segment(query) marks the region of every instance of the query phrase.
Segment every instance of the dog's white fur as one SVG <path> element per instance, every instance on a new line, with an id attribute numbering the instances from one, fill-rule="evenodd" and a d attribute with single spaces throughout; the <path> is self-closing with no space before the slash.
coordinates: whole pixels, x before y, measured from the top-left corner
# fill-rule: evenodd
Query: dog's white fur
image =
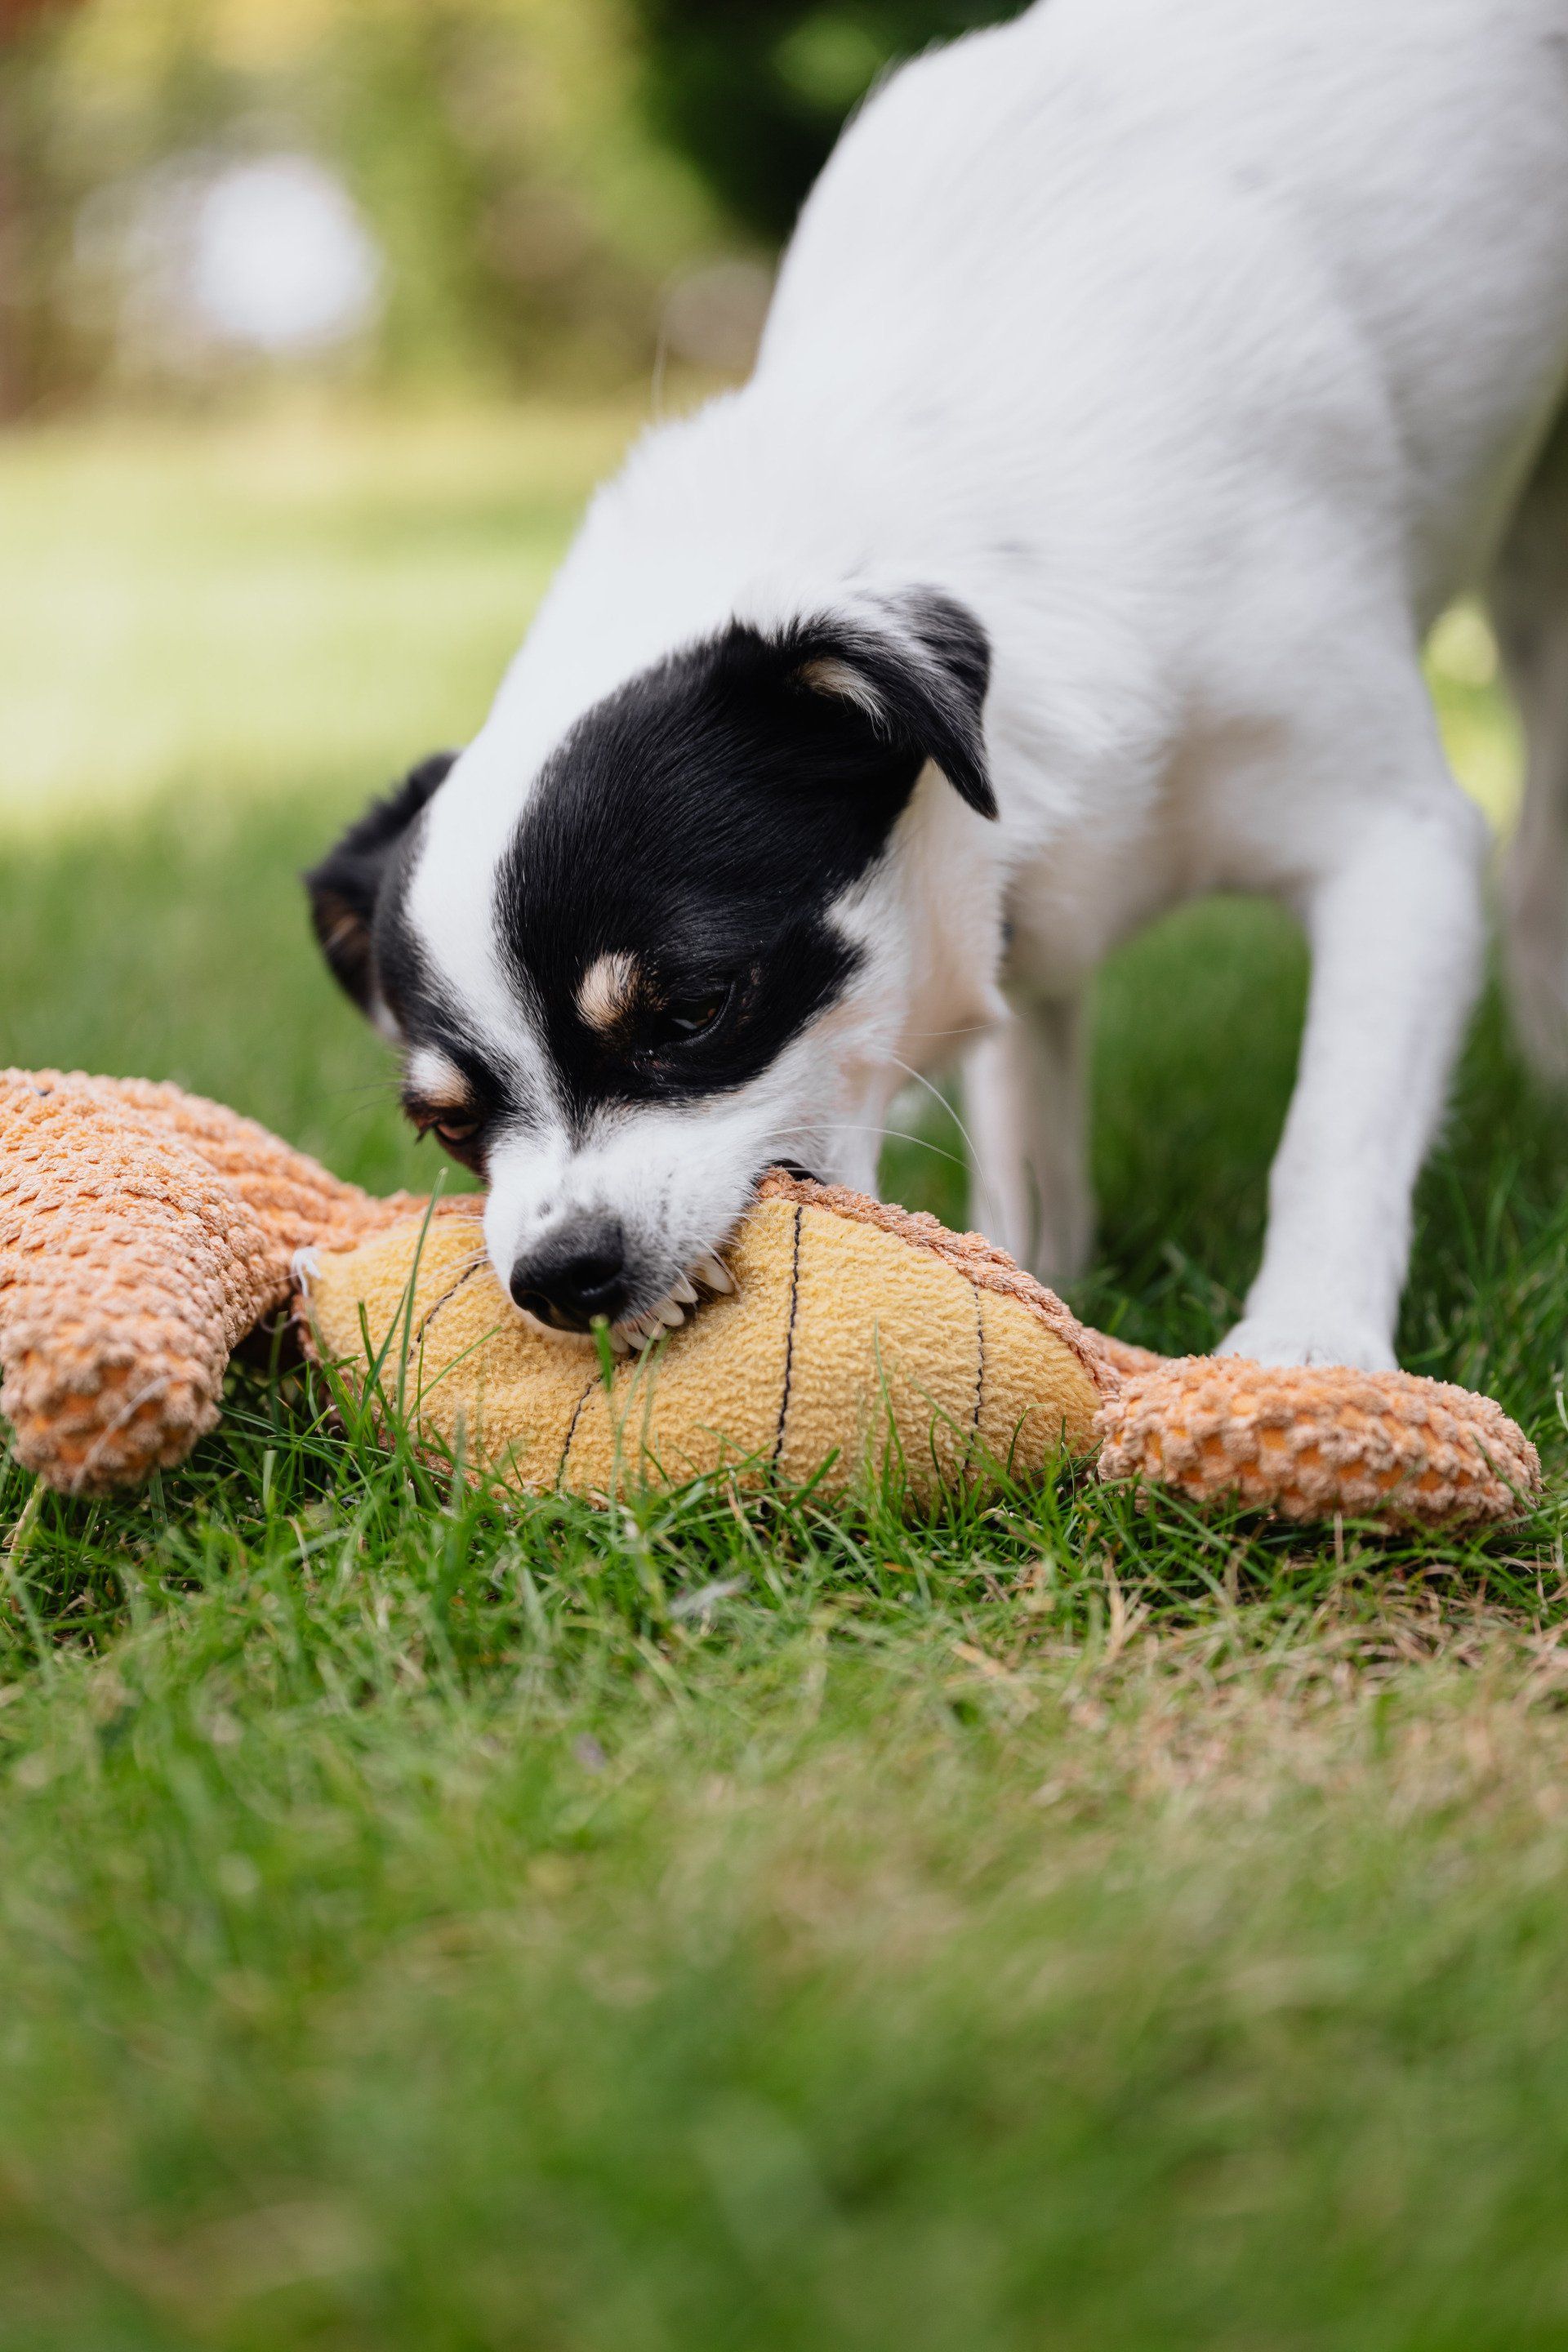
<path id="1" fill-rule="evenodd" d="M 898 72 L 851 126 L 803 214 L 750 384 L 646 439 L 595 506 L 481 732 L 433 803 L 409 900 L 410 919 L 490 1050 L 547 1085 L 477 904 L 541 763 L 582 711 L 665 654 L 741 618 L 768 625 L 931 584 L 971 608 L 993 647 L 984 733 L 1002 817 L 987 824 L 927 771 L 881 864 L 841 915 L 871 950 L 847 998 L 738 1097 L 612 1119 L 583 1148 L 519 1136 L 493 1159 L 488 1233 L 501 1274 L 564 1203 L 607 1201 L 666 1232 L 672 1272 L 719 1240 L 772 1152 L 868 1185 L 892 1092 L 966 1034 L 980 1223 L 1050 1277 L 1070 1276 L 1087 1247 L 1079 1007 L 1087 977 L 1119 939 L 1180 898 L 1217 887 L 1278 894 L 1301 911 L 1314 966 L 1299 1081 L 1272 1174 L 1267 1251 L 1231 1349 L 1267 1360 L 1390 1364 L 1415 1178 L 1434 1128 L 1481 957 L 1484 826 L 1448 773 L 1418 662 L 1425 631 L 1448 601 L 1503 563 L 1541 793 L 1526 837 L 1516 963 L 1537 1035 L 1561 1052 L 1568 1000 L 1568 468 L 1531 475 L 1568 375 L 1568 9 L 1558 0 L 1051 0 Z"/>

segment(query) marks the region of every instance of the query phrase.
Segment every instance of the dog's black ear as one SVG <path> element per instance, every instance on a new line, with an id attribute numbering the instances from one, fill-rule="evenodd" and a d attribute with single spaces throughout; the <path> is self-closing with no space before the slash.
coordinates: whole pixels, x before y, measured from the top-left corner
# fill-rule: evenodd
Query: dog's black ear
<path id="1" fill-rule="evenodd" d="M 363 1013 L 372 1013 L 374 987 L 371 930 L 376 901 L 391 859 L 412 824 L 447 776 L 459 754 L 450 751 L 432 754 L 416 765 L 393 792 L 373 803 L 331 851 L 304 877 L 315 933 L 330 967 L 342 987 Z"/>
<path id="2" fill-rule="evenodd" d="M 988 819 L 998 815 L 985 754 L 983 713 L 990 670 L 990 647 L 984 630 L 968 608 L 937 591 L 921 589 L 887 602 L 887 625 L 869 620 L 825 618 L 803 623 L 784 642 L 795 682 L 810 690 L 858 707 L 879 734 L 935 763 L 966 803 Z"/>

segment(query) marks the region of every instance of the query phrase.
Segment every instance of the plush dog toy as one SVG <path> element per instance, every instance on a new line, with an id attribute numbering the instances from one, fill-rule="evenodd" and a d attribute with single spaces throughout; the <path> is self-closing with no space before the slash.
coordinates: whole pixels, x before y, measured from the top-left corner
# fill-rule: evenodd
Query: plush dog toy
<path id="1" fill-rule="evenodd" d="M 1385 1520 L 1454 1525 L 1516 1517 L 1540 1486 L 1535 1450 L 1492 1401 L 1435 1381 L 1326 1369 L 1279 1372 L 1231 1359 L 1163 1360 L 1099 1335 L 984 1239 L 838 1189 L 771 1173 L 727 1252 L 733 1292 L 708 1302 L 651 1354 L 601 1364 L 596 1349 L 541 1333 L 516 1312 L 489 1272 L 473 1199 L 381 1201 L 341 1181 L 248 1120 L 169 1085 L 16 1071 L 0 1074 L 0 1401 L 18 1458 L 62 1492 L 103 1493 L 179 1462 L 217 1417 L 228 1353 L 244 1334 L 292 1300 L 312 1349 L 425 1435 L 531 1489 L 605 1494 L 622 1484 L 730 1467 L 743 1480 L 775 1474 L 838 1493 L 881 1471 L 890 1452 L 910 1500 L 928 1503 L 952 1484 L 1037 1475 L 1059 1452 L 1098 1453 L 1100 1476 L 1169 1486 L 1202 1503 L 1223 1496 L 1299 1520 L 1350 1513 Z"/>

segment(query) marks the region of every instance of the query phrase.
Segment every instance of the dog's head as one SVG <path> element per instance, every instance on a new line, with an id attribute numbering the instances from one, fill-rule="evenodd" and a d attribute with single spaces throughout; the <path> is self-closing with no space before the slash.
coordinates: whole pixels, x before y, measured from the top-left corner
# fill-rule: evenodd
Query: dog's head
<path id="1" fill-rule="evenodd" d="M 637 1342 L 679 1317 L 695 1277 L 723 1283 L 715 1254 L 770 1161 L 787 1160 L 843 1181 L 870 1181 L 879 1118 L 920 942 L 910 935 L 896 854 L 918 785 L 994 815 L 981 727 L 989 657 L 980 626 L 951 600 L 922 593 L 855 619 L 806 619 L 770 632 L 740 622 L 646 668 L 583 713 L 530 773 L 509 772 L 506 730 L 493 724 L 466 755 L 430 759 L 361 820 L 309 878 L 318 937 L 342 986 L 403 1047 L 406 1110 L 487 1181 L 486 1241 L 499 1276 L 521 1306 L 551 1328 L 584 1330 L 599 1316 Z"/>

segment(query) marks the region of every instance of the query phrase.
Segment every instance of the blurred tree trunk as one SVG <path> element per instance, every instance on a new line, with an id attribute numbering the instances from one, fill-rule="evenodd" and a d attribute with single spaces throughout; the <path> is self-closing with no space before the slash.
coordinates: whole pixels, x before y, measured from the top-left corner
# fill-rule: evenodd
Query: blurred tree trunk
<path id="1" fill-rule="evenodd" d="M 19 123 L 23 90 L 36 42 L 45 36 L 47 20 L 63 16 L 80 0 L 0 0 L 0 418 L 18 416 L 29 406 L 34 388 L 28 347 L 29 271 L 26 208 Z"/>
<path id="2" fill-rule="evenodd" d="M 5 134 L 4 112 L 0 109 L 0 419 L 16 416 L 26 407 L 25 373 L 21 362 L 20 246 L 17 201 Z M 4 60 L 0 58 L 0 72 L 4 72 Z"/>

